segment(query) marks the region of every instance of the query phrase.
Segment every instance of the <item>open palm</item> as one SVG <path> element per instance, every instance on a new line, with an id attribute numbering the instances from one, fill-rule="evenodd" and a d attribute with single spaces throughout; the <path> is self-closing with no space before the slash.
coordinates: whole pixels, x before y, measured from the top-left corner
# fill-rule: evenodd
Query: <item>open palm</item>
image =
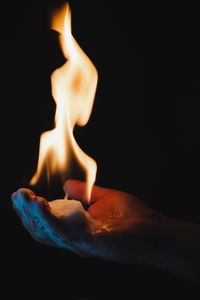
<path id="1" fill-rule="evenodd" d="M 87 211 L 83 208 L 85 191 L 86 186 L 84 182 L 69 180 L 64 184 L 64 189 L 69 198 L 74 200 L 60 199 L 49 202 L 45 199 L 37 196 L 29 189 L 20 189 L 12 195 L 13 206 L 20 218 L 24 226 L 29 232 L 35 240 L 48 245 L 59 247 L 70 250 L 80 255 L 100 257 L 113 260 L 122 261 L 145 262 L 148 258 L 149 241 L 154 233 L 153 231 L 154 225 L 159 220 L 158 215 L 139 199 L 127 193 L 111 189 L 94 186 L 92 192 L 90 205 Z"/>

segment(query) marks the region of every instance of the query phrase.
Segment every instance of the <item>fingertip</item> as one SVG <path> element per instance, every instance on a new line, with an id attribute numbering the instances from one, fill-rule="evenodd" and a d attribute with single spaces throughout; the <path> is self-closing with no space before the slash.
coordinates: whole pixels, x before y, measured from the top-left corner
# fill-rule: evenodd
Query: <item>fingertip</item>
<path id="1" fill-rule="evenodd" d="M 69 180 L 66 181 L 63 187 L 65 192 L 68 196 L 68 197 L 85 203 L 86 201 L 86 183 L 82 181 L 69 179 Z"/>
<path id="2" fill-rule="evenodd" d="M 27 194 L 33 196 L 35 196 L 35 193 L 31 190 L 27 188 L 20 188 L 17 190 L 17 194 L 19 192 L 23 194 Z"/>
<path id="3" fill-rule="evenodd" d="M 75 186 L 80 182 L 77 180 L 69 179 L 64 183 L 63 188 L 65 192 L 67 192 L 71 190 L 71 188 L 75 188 L 73 187 Z"/>
<path id="4" fill-rule="evenodd" d="M 77 188 L 78 190 L 81 183 L 82 185 L 82 182 L 77 180 L 71 179 L 68 180 L 64 183 L 63 188 L 66 194 L 68 194 L 70 197 L 70 194 L 72 194 L 77 191 Z"/>
<path id="5" fill-rule="evenodd" d="M 16 202 L 17 199 L 17 202 L 22 203 L 24 202 L 28 204 L 34 203 L 39 206 L 48 206 L 48 203 L 46 199 L 42 197 L 38 196 L 36 196 L 34 192 L 32 190 L 25 188 L 21 188 L 16 191 L 18 192 L 13 193 L 12 196 L 13 201 Z"/>
<path id="6" fill-rule="evenodd" d="M 35 195 L 33 191 L 29 189 L 25 188 L 21 188 L 17 190 L 16 194 L 15 198 L 16 196 L 16 200 L 18 198 L 22 198 L 24 200 L 28 201 L 34 197 L 35 197 Z"/>
<path id="7" fill-rule="evenodd" d="M 11 199 L 13 202 L 16 200 L 17 194 L 15 191 L 13 194 L 12 192 Z"/>
<path id="8" fill-rule="evenodd" d="M 64 192 L 67 193 L 68 187 L 68 185 L 71 180 L 68 180 L 64 183 L 63 188 Z"/>
<path id="9" fill-rule="evenodd" d="M 15 211 L 16 209 L 16 204 L 17 194 L 15 191 L 13 194 L 12 192 L 11 199 L 12 203 L 12 207 Z"/>
<path id="10" fill-rule="evenodd" d="M 49 208 L 49 203 L 45 198 L 41 197 L 36 197 L 35 199 L 37 204 L 42 208 L 47 209 Z"/>

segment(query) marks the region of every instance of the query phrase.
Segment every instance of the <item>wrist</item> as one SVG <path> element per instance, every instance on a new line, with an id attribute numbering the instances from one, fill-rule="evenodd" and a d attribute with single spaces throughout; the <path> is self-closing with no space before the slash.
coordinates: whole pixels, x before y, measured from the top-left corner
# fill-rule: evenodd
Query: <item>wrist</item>
<path id="1" fill-rule="evenodd" d="M 160 215 L 158 215 L 158 217 L 154 221 L 152 227 L 152 233 L 150 237 L 149 246 L 149 263 L 159 268 L 164 269 L 171 266 L 168 265 L 171 263 L 172 254 L 172 250 L 175 248 L 176 240 L 176 235 L 174 234 L 173 225 L 174 225 L 172 220 L 164 216 Z"/>
<path id="2" fill-rule="evenodd" d="M 162 216 L 161 215 L 159 222 L 159 227 L 156 229 L 155 227 L 155 234 L 156 238 L 152 239 L 152 243 L 150 251 L 151 255 L 151 263 L 155 266 L 161 269 L 173 272 L 184 277 L 195 279 L 198 277 L 199 270 L 200 266 L 199 256 L 200 248 L 199 242 L 200 230 L 200 225 L 179 221 Z"/>

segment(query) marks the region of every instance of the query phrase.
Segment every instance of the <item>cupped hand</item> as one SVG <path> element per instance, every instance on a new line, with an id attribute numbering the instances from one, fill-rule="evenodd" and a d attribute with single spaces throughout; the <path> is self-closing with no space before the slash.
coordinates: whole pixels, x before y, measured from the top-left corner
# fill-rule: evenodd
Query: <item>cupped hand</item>
<path id="1" fill-rule="evenodd" d="M 35 195 L 30 189 L 20 189 L 12 195 L 13 206 L 20 218 L 24 226 L 35 240 L 45 244 L 70 250 L 80 255 L 88 256 L 101 257 L 109 260 L 148 263 L 151 244 L 152 239 L 155 235 L 156 229 L 159 225 L 160 216 L 139 199 L 127 193 L 111 189 L 94 186 L 92 192 L 90 205 L 87 212 L 81 203 L 85 204 L 84 198 L 86 186 L 84 182 L 73 180 L 68 180 L 64 185 L 64 189 L 67 195 L 74 200 L 60 199 L 49 202 L 45 199 Z"/>

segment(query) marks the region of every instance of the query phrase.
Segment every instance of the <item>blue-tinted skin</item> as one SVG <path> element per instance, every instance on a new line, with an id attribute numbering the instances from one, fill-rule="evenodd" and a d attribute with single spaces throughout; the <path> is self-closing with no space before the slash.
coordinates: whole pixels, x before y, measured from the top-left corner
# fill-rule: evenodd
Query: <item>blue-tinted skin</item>
<path id="1" fill-rule="evenodd" d="M 122 262 L 150 264 L 163 269 L 169 270 L 183 276 L 191 278 L 195 280 L 200 280 L 200 225 L 187 223 L 174 220 L 163 216 L 151 209 L 141 200 L 129 194 L 120 191 L 94 186 L 91 197 L 91 202 L 87 211 L 84 208 L 85 200 L 84 198 L 86 186 L 83 182 L 72 180 L 68 180 L 64 186 L 64 190 L 69 197 L 77 200 L 60 199 L 49 202 L 45 199 L 34 194 L 31 190 L 25 189 L 20 189 L 12 195 L 13 207 L 19 216 L 24 226 L 29 232 L 35 240 L 48 245 L 66 249 L 83 256 L 92 256 Z"/>

